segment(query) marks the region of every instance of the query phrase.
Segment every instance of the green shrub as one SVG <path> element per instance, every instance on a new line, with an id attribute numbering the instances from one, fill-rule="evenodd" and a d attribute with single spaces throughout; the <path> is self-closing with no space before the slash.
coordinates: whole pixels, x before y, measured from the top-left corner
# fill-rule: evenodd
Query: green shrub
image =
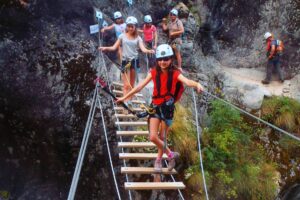
<path id="1" fill-rule="evenodd" d="M 293 99 L 286 97 L 273 97 L 264 100 L 262 106 L 261 111 L 262 109 L 262 118 L 273 124 L 290 132 L 292 132 L 300 134 L 300 103 L 297 101 Z"/>

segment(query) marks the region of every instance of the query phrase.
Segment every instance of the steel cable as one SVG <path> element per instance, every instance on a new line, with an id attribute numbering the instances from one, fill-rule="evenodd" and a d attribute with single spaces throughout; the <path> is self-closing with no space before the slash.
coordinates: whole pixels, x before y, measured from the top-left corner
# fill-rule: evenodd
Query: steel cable
<path id="1" fill-rule="evenodd" d="M 95 87 L 94 93 L 90 109 L 88 119 L 86 123 L 86 125 L 83 138 L 76 165 L 72 180 L 72 181 L 68 196 L 68 200 L 73 200 L 75 196 L 76 191 L 81 170 L 85 154 L 88 141 L 90 134 L 91 127 L 92 125 L 92 121 L 94 117 L 96 105 L 95 106 L 96 99 L 97 87 Z"/>
<path id="2" fill-rule="evenodd" d="M 195 96 L 194 90 L 192 90 L 192 93 L 194 105 L 196 122 L 197 132 L 198 148 L 199 154 L 200 166 L 203 180 L 204 188 L 206 196 L 206 199 L 209 200 L 209 196 L 208 195 L 206 182 L 204 169 L 203 164 L 202 154 L 200 138 L 201 138 L 202 130 L 200 126 L 199 125 L 198 117 L 197 104 Z"/>

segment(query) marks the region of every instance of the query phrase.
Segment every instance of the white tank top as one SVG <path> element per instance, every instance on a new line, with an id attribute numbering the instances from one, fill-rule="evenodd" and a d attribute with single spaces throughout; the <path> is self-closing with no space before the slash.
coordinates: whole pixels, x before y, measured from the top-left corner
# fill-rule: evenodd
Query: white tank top
<path id="1" fill-rule="evenodd" d="M 126 26 L 126 24 L 124 23 L 122 24 L 114 24 L 114 26 L 117 39 L 121 33 L 125 32 Z"/>

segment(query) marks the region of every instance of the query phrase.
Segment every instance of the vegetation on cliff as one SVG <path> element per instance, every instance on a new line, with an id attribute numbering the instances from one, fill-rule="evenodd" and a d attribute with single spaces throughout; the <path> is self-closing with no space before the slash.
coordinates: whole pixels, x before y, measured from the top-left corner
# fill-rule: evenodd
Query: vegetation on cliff
<path id="1" fill-rule="evenodd" d="M 278 174 L 274 163 L 268 159 L 266 154 L 262 145 L 256 141 L 255 134 L 253 134 L 255 129 L 245 122 L 239 112 L 217 101 L 213 101 L 210 108 L 207 127 L 203 129 L 202 138 L 202 148 L 204 159 L 205 176 L 208 186 L 210 197 L 217 199 L 274 199 L 278 187 Z M 184 174 L 189 192 L 188 193 L 192 199 L 202 199 L 204 196 L 202 176 L 200 170 L 196 131 L 195 127 L 190 118 L 191 114 L 181 106 L 177 106 L 175 121 L 170 134 L 175 149 L 180 152 L 182 160 L 185 166 Z"/>

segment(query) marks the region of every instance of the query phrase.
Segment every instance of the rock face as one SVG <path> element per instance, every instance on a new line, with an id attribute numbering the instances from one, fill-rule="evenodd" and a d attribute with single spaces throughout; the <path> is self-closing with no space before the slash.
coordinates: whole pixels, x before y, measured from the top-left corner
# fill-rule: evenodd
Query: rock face
<path id="1" fill-rule="evenodd" d="M 88 26 L 93 23 L 93 11 L 91 3 L 83 4 L 79 1 L 69 4 L 64 1 L 29 1 L 29 5 L 25 6 L 20 5 L 18 1 L 9 1 L 3 5 L 0 15 L 0 64 L 0 86 L 1 90 L 0 99 L 0 139 L 1 143 L 0 152 L 0 190 L 9 191 L 11 199 L 65 199 L 69 188 L 88 112 L 88 108 L 84 103 L 91 95 L 94 87 L 93 82 L 95 71 L 93 67 L 95 63 L 97 40 L 90 36 L 88 32 Z M 89 163 L 95 163 L 98 167 L 94 167 L 87 174 L 83 171 L 83 177 L 80 181 L 80 185 L 89 183 L 92 178 L 89 174 L 99 170 L 109 175 L 109 167 L 100 164 L 102 153 L 95 162 L 95 148 L 88 150 Z M 111 195 L 106 188 L 111 188 L 109 184 L 107 187 L 97 186 L 97 188 L 103 188 L 92 194 L 97 196 L 101 193 L 107 200 Z M 88 185 L 78 191 L 78 198 L 84 199 L 85 194 L 91 191 L 94 185 Z M 100 179 L 101 174 L 96 174 L 92 179 Z M 95 146 L 99 140 L 92 140 L 91 145 Z M 103 176 L 103 180 L 109 179 L 108 175 Z M 99 135 L 91 134 L 95 138 L 100 138 Z M 106 182 L 95 181 L 102 185 Z"/>
<path id="2" fill-rule="evenodd" d="M 290 0 L 282 1 L 272 1 L 268 0 L 258 1 L 222 1 L 218 0 L 208 1 L 204 1 L 198 0 L 198 5 L 201 9 L 201 13 L 204 23 L 200 30 L 201 37 L 207 37 L 207 40 L 201 40 L 203 46 L 207 48 L 206 53 L 218 53 L 218 60 L 224 65 L 230 67 L 246 67 L 253 68 L 265 65 L 265 50 L 263 36 L 266 31 L 274 32 L 275 38 L 281 39 L 285 45 L 285 50 L 283 64 L 285 70 L 288 78 L 292 77 L 299 72 L 299 50 L 300 25 L 299 21 L 300 9 L 300 2 Z M 207 41 L 211 42 L 207 45 Z M 212 42 L 216 45 L 211 45 Z"/>
<path id="3" fill-rule="evenodd" d="M 264 95 L 264 91 L 273 95 L 283 95 L 298 99 L 299 95 L 299 90 L 295 83 L 300 70 L 299 63 L 299 35 L 299 23 L 294 23 L 300 20 L 294 17 L 300 15 L 299 3 L 292 1 L 258 1 L 254 2 L 250 1 L 221 1 L 217 0 L 211 1 L 204 1 L 198 0 L 197 4 L 202 23 L 197 39 L 203 54 L 214 59 L 220 64 L 212 66 L 217 69 L 216 66 L 221 65 L 222 69 L 214 71 L 222 76 L 224 67 L 230 71 L 227 76 L 224 85 L 230 88 L 230 93 L 225 87 L 223 92 L 225 96 L 231 96 L 232 92 L 241 94 L 244 100 L 240 99 L 241 105 L 247 107 L 248 109 L 259 108 Z M 275 38 L 281 39 L 285 45 L 285 49 L 282 64 L 285 77 L 288 81 L 283 85 L 279 85 L 279 88 L 275 89 L 279 84 L 273 82 L 270 86 L 264 86 L 259 82 L 265 78 L 265 74 L 259 71 L 265 71 L 266 66 L 265 45 L 263 36 L 266 31 L 274 32 Z M 236 74 L 245 71 L 243 68 L 252 68 L 254 73 L 248 74 L 246 78 L 242 79 L 234 74 L 229 74 L 233 71 L 229 68 L 235 68 L 241 70 L 235 70 Z M 246 90 L 242 87 L 246 83 L 259 89 L 254 93 L 260 97 L 255 100 L 253 98 L 253 93 Z M 240 81 L 245 82 L 240 85 L 235 83 Z"/>

